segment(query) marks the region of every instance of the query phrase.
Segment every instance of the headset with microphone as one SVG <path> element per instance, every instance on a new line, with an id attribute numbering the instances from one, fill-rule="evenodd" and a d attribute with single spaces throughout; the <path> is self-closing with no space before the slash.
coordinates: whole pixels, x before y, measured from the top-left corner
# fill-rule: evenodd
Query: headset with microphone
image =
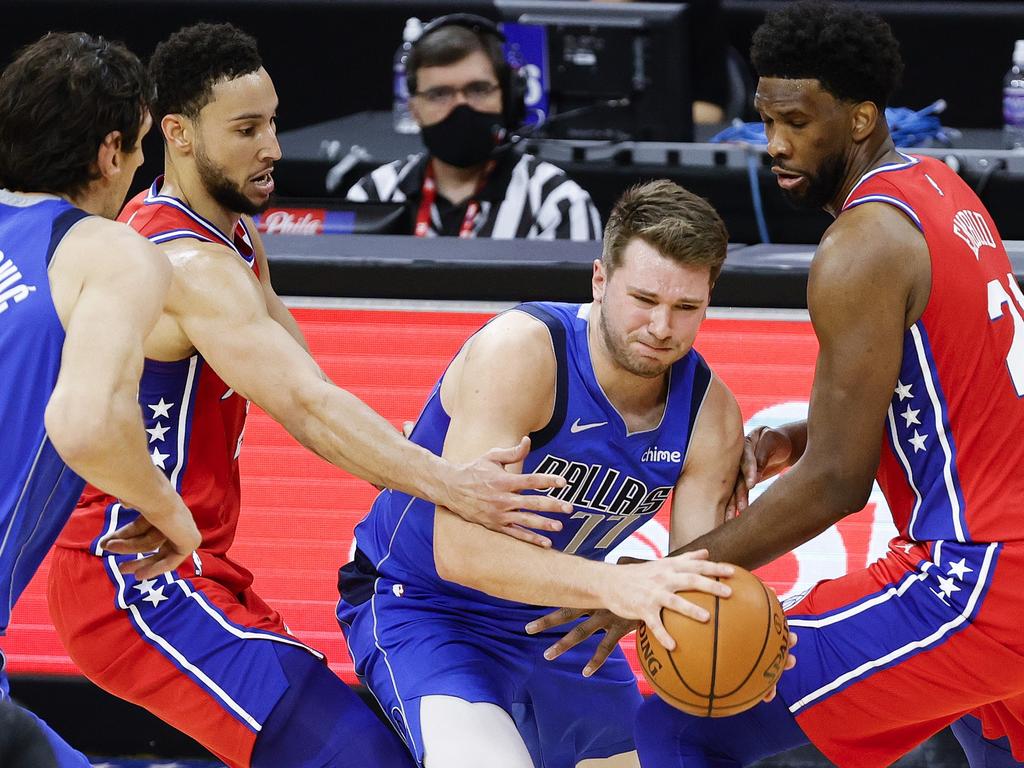
<path id="1" fill-rule="evenodd" d="M 511 132 L 521 127 L 525 121 L 527 113 L 525 98 L 527 90 L 526 76 L 520 69 L 512 67 L 502 55 L 496 74 L 502 91 L 502 111 L 505 130 Z M 507 39 L 495 22 L 479 15 L 467 13 L 454 13 L 435 18 L 423 26 L 420 36 L 413 43 L 413 49 L 430 34 L 444 27 L 456 26 L 468 29 L 482 39 L 486 36 L 491 36 L 503 45 Z"/>
<path id="2" fill-rule="evenodd" d="M 631 106 L 632 100 L 628 97 L 604 100 L 546 117 L 533 124 L 526 124 L 528 109 L 526 104 L 527 78 L 522 68 L 514 68 L 503 55 L 497 75 L 503 98 L 503 108 L 504 135 L 494 149 L 491 156 L 497 156 L 530 137 L 541 134 L 550 125 L 591 113 L 607 109 L 619 109 Z M 495 22 L 479 15 L 468 13 L 454 13 L 435 18 L 423 26 L 421 33 L 413 43 L 413 47 L 433 32 L 444 27 L 457 26 L 471 30 L 479 37 L 490 35 L 503 45 L 507 38 Z"/>

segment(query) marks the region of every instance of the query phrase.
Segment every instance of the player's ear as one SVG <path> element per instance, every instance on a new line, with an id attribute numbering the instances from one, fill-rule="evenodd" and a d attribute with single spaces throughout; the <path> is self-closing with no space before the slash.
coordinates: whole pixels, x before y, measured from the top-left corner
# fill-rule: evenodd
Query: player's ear
<path id="1" fill-rule="evenodd" d="M 867 139 L 874 131 L 882 115 L 876 104 L 870 101 L 864 101 L 855 105 L 851 113 L 852 131 L 852 137 L 855 142 L 861 142 Z"/>
<path id="2" fill-rule="evenodd" d="M 173 146 L 183 153 L 189 153 L 192 147 L 193 139 L 193 127 L 191 121 L 182 114 L 167 114 L 161 119 L 160 126 L 162 134 L 168 146 Z"/>
<path id="3" fill-rule="evenodd" d="M 98 171 L 101 177 L 108 178 L 118 173 L 121 165 L 121 158 L 122 136 L 121 132 L 115 130 L 106 135 L 98 148 L 96 162 Z"/>
<path id="4" fill-rule="evenodd" d="M 594 259 L 593 265 L 592 284 L 593 301 L 600 303 L 603 299 L 607 283 L 608 276 L 606 266 L 603 259 Z"/>

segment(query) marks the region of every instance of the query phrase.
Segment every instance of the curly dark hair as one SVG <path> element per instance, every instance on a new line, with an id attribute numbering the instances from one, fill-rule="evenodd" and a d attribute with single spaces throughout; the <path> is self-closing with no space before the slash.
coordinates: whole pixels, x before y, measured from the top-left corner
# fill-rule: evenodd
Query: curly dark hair
<path id="1" fill-rule="evenodd" d="M 854 7 L 809 0 L 801 0 L 768 14 L 764 23 L 756 30 L 752 40 L 751 59 L 758 76 L 794 79 L 817 79 L 830 94 L 843 101 L 871 101 L 884 110 L 900 80 L 904 68 L 898 43 L 887 23 L 877 16 Z"/>
<path id="2" fill-rule="evenodd" d="M 79 32 L 49 34 L 23 49 L 0 77 L 0 183 L 8 189 L 26 192 L 42 192 L 75 196 L 98 177 L 97 152 L 108 133 L 120 131 L 122 152 L 133 152 L 137 144 L 144 114 L 154 94 L 149 76 L 139 59 L 122 44 Z"/>
<path id="3" fill-rule="evenodd" d="M 253 37 L 231 24 L 225 23 L 198 23 L 179 30 L 157 46 L 149 61 L 149 72 L 156 86 L 157 95 L 152 105 L 154 120 L 158 123 L 166 114 L 181 114 L 194 120 L 212 97 L 213 86 L 222 79 L 231 79 L 254 72 L 264 65 Z"/>

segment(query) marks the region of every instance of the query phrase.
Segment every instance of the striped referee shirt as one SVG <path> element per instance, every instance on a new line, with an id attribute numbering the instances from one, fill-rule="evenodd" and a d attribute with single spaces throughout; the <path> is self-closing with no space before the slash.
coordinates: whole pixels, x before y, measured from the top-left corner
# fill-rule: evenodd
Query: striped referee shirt
<path id="1" fill-rule="evenodd" d="M 473 228 L 473 237 L 502 238 L 596 240 L 602 237 L 599 215 L 588 193 L 557 167 L 528 154 L 519 155 L 509 152 L 501 156 L 476 199 L 480 206 Z M 428 158 L 425 152 L 379 167 L 358 181 L 347 193 L 347 199 L 357 202 L 409 202 L 409 234 L 413 234 Z M 431 211 L 429 236 L 458 236 L 470 199 L 454 205 L 438 193 Z"/>

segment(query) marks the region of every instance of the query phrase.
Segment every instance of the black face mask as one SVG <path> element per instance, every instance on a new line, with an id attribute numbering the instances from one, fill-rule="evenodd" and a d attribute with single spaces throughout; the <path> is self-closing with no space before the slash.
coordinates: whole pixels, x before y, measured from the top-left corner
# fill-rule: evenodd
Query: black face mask
<path id="1" fill-rule="evenodd" d="M 486 161 L 503 135 L 502 115 L 498 113 L 485 113 L 477 111 L 467 104 L 459 104 L 440 122 L 421 128 L 421 137 L 426 148 L 431 155 L 448 164 L 462 168 L 472 167 Z"/>

